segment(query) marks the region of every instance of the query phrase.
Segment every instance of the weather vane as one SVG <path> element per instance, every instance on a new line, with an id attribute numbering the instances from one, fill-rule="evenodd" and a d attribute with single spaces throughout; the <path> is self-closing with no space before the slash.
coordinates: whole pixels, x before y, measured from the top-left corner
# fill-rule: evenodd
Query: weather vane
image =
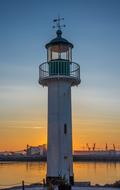
<path id="1" fill-rule="evenodd" d="M 58 30 L 61 30 L 61 28 L 67 26 L 63 24 L 62 26 L 60 22 L 63 20 L 64 20 L 64 18 L 60 18 L 60 16 L 58 16 L 58 18 L 53 20 L 53 22 L 56 24 L 52 27 L 54 28 L 58 28 Z"/>

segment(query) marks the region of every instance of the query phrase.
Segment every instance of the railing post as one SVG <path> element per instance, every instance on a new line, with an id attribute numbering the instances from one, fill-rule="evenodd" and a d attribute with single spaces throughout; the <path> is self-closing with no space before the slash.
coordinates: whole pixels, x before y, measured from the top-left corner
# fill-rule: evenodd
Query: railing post
<path id="1" fill-rule="evenodd" d="M 60 65 L 58 61 L 58 78 L 60 74 L 59 71 L 59 67 Z"/>
<path id="2" fill-rule="evenodd" d="M 22 190 L 24 190 L 24 181 L 22 181 Z"/>

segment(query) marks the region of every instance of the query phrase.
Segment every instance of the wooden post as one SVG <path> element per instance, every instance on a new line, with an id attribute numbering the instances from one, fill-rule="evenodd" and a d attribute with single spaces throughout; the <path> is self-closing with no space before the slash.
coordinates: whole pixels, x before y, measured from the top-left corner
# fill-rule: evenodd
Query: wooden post
<path id="1" fill-rule="evenodd" d="M 45 179 L 43 179 L 43 185 L 45 188 Z"/>
<path id="2" fill-rule="evenodd" d="M 24 190 L 24 181 L 22 181 L 22 190 Z"/>

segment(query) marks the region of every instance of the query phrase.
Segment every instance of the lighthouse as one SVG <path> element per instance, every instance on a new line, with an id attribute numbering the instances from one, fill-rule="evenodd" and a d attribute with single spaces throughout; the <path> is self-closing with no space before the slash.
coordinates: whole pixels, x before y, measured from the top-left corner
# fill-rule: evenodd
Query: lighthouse
<path id="1" fill-rule="evenodd" d="M 78 86 L 80 83 L 80 65 L 72 61 L 72 54 L 73 44 L 64 38 L 62 36 L 62 32 L 61 27 L 65 25 L 60 25 L 61 18 L 59 18 L 54 20 L 57 29 L 56 32 L 56 37 L 49 42 L 45 46 L 47 50 L 47 61 L 40 64 L 39 69 L 39 83 L 40 85 L 48 87 L 48 119 L 47 142 L 47 168 L 46 181 L 53 181 L 57 180 L 61 177 L 65 177 L 70 184 L 74 183 L 73 165 L 72 148 L 72 118 L 71 95 L 71 87 Z"/>

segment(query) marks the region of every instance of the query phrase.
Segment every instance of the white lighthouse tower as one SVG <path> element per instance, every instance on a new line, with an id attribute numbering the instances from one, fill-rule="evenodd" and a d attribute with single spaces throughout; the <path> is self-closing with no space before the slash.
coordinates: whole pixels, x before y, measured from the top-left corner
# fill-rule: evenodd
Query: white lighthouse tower
<path id="1" fill-rule="evenodd" d="M 69 183 L 73 184 L 74 182 L 73 168 L 72 145 L 72 120 L 71 97 L 71 87 L 80 84 L 80 68 L 79 64 L 72 62 L 72 52 L 73 44 L 68 41 L 62 37 L 62 33 L 60 23 L 60 18 L 54 20 L 57 24 L 58 30 L 56 31 L 57 37 L 52 40 L 45 46 L 47 50 L 47 62 L 40 64 L 39 69 L 39 84 L 43 85 L 48 87 L 48 134 L 47 139 L 48 143 L 47 148 L 47 180 L 56 180 L 61 177 L 65 177 Z"/>

